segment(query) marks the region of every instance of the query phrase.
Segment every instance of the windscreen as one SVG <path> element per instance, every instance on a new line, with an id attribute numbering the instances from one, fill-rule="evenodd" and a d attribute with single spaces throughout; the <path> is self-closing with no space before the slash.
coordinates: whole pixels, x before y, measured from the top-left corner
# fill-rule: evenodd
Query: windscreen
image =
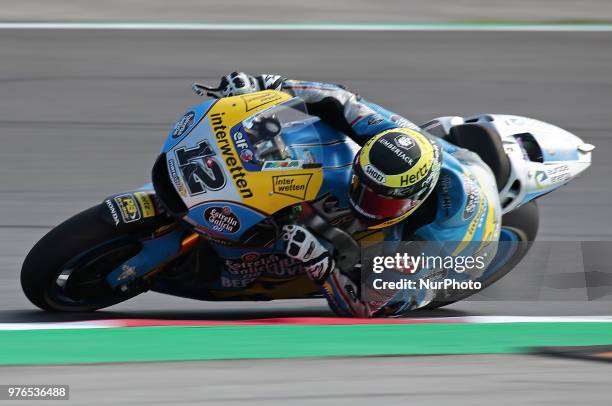
<path id="1" fill-rule="evenodd" d="M 256 114 L 243 121 L 242 133 L 251 148 L 246 149 L 248 156 L 241 155 L 241 159 L 258 166 L 263 170 L 282 169 L 299 169 L 306 165 L 318 163 L 313 155 L 306 156 L 298 150 L 293 148 L 293 144 L 306 142 L 313 145 L 320 143 L 319 137 L 313 122 L 314 118 L 308 114 L 305 104 L 301 99 L 295 98 L 283 103 L 272 107 Z"/>

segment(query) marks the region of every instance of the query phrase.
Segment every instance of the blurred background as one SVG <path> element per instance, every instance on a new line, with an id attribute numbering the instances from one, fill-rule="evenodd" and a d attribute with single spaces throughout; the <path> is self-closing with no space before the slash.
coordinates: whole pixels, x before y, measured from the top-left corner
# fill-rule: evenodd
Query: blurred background
<path id="1" fill-rule="evenodd" d="M 25 0 L 19 1 L 1 0 L 1 21 L 135 21 L 148 22 L 157 21 L 218 23 L 225 22 L 269 22 L 278 23 L 303 22 L 384 23 L 470 21 L 608 21 L 612 20 L 612 6 L 608 0 L 511 0 L 434 0 L 425 2 L 414 0 L 336 0 L 332 1 L 266 0 L 253 1 L 243 0 L 177 0 L 170 2 L 162 0 Z"/>

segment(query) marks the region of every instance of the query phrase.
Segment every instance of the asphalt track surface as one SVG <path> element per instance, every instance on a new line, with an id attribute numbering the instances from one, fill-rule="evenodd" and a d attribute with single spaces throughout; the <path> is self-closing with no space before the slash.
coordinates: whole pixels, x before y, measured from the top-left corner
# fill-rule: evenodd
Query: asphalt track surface
<path id="1" fill-rule="evenodd" d="M 496 355 L 462 356 L 386 357 L 358 358 L 223 361 L 102 365 L 22 367 L 0 367 L 0 381 L 15 383 L 37 382 L 70 383 L 70 401 L 52 403 L 95 405 L 125 404 L 184 405 L 208 404 L 215 405 L 278 405 L 297 404 L 338 405 L 370 405 L 374 404 L 438 406 L 447 404 L 494 405 L 506 406 L 536 404 L 609 406 L 612 396 L 609 389 L 610 364 L 567 360 L 525 355 L 504 356 Z M 23 405 L 22 400 L 6 404 Z"/>
<path id="2" fill-rule="evenodd" d="M 81 0 L 21 0 L 17 2 L 10 0 L 0 0 L 0 21 L 93 21 L 148 22 L 152 21 L 217 23 L 222 22 L 256 22 L 289 23 L 293 22 L 386 23 L 457 21 L 514 21 L 612 21 L 612 4 L 606 0 L 502 0 L 439 0 L 427 2 L 416 0 L 336 0 L 332 2 L 323 0 L 259 0 L 255 2 L 246 0 L 175 0 L 171 2 L 164 0 Z"/>
<path id="3" fill-rule="evenodd" d="M 148 180 L 149 171 L 167 131 L 188 106 L 199 101 L 188 89 L 192 81 L 216 82 L 221 74 L 238 69 L 253 73 L 278 72 L 297 78 L 343 83 L 365 96 L 420 123 L 439 115 L 467 115 L 482 112 L 503 112 L 536 117 L 565 127 L 597 146 L 593 166 L 583 177 L 541 200 L 540 240 L 612 240 L 612 217 L 608 214 L 612 199 L 610 118 L 612 110 L 611 33 L 563 33 L 281 32 L 27 31 L 9 30 L 0 32 L 0 280 L 0 321 L 44 321 L 78 319 L 84 316 L 49 316 L 36 310 L 24 298 L 17 283 L 20 266 L 30 247 L 50 228 L 76 212 L 101 201 L 106 195 L 138 186 Z M 596 367 L 585 368 L 579 361 L 567 361 L 567 366 L 585 370 L 578 382 L 564 372 L 565 361 L 531 361 L 521 356 L 464 358 L 436 358 L 363 360 L 363 368 L 388 363 L 411 366 L 407 380 L 414 379 L 424 387 L 433 382 L 451 384 L 453 374 L 438 376 L 446 362 L 463 364 L 470 371 L 468 389 L 483 381 L 510 380 L 517 390 L 523 385 L 541 397 L 545 391 L 560 402 L 579 398 L 576 381 L 596 396 L 605 396 Z M 108 317 L 227 318 L 273 317 L 330 314 L 322 301 L 216 304 L 202 303 L 149 293 L 87 318 Z M 468 301 L 428 315 L 498 314 L 579 315 L 611 314 L 609 296 L 589 302 L 581 289 L 549 293 L 546 301 Z M 309 372 L 293 384 L 296 389 L 304 379 L 313 391 L 329 386 L 330 379 L 342 388 L 321 393 L 320 399 L 336 404 L 342 394 L 360 385 L 360 398 L 345 401 L 355 403 L 378 396 L 390 405 L 406 399 L 385 397 L 375 380 L 367 387 L 342 379 L 334 360 L 304 366 Z M 23 373 L 53 373 L 91 389 L 91 396 L 101 396 L 101 387 L 91 375 L 79 373 L 87 368 L 108 376 L 113 367 L 46 367 L 40 370 L 13 368 L 0 369 L 2 375 L 19 376 Z M 211 378 L 216 391 L 227 391 L 223 403 L 240 402 L 232 392 L 232 381 L 223 387 L 206 368 L 204 373 L 193 364 L 203 388 Z M 137 398 L 132 385 L 121 383 L 114 397 L 135 396 L 127 401 L 137 403 L 165 391 L 158 381 L 146 381 L 157 390 Z M 283 363 L 261 361 L 247 364 L 254 375 L 283 374 Z M 169 373 L 189 375 L 184 364 L 159 366 Z M 467 390 L 449 387 L 446 400 L 463 398 Z M 516 363 L 516 369 L 500 370 L 493 378 L 488 371 L 495 365 Z M 258 393 L 245 374 L 241 393 Z M 135 375 L 147 366 L 122 366 L 122 373 Z M 542 385 L 521 376 L 531 372 L 544 380 Z M 214 363 L 214 370 L 240 365 Z M 283 398 L 279 391 L 279 402 L 303 400 Z M 269 387 L 261 403 L 274 391 Z M 163 383 L 164 373 L 155 376 Z"/>

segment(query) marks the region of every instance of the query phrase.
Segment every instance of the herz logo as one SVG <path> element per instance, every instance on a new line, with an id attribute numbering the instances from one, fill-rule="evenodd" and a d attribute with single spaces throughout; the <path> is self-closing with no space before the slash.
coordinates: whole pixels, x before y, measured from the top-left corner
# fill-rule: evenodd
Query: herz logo
<path id="1" fill-rule="evenodd" d="M 212 190 L 217 190 L 221 189 L 225 186 L 226 182 L 221 166 L 214 157 L 215 153 L 206 141 L 204 140 L 199 142 L 197 146 L 191 149 L 181 148 L 176 150 L 176 155 L 180 170 L 189 190 L 189 194 L 193 196 L 205 193 L 207 189 Z"/>
<path id="2" fill-rule="evenodd" d="M 273 193 L 287 196 L 302 200 L 305 199 L 307 190 L 312 174 L 298 174 L 294 175 L 272 176 L 273 188 Z"/>

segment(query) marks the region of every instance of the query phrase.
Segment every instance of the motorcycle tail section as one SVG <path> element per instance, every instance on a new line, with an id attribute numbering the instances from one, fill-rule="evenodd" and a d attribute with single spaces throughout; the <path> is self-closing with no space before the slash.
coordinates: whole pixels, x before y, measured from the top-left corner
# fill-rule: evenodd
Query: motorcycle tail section
<path id="1" fill-rule="evenodd" d="M 435 135 L 447 138 L 453 127 L 464 124 L 475 124 L 486 129 L 489 134 L 499 137 L 510 165 L 510 170 L 504 185 L 499 185 L 500 200 L 504 214 L 565 184 L 579 175 L 591 165 L 591 154 L 595 147 L 582 141 L 579 137 L 554 125 L 530 118 L 510 115 L 483 114 L 466 118 L 455 116 L 437 118 L 423 125 L 425 129 Z"/>

